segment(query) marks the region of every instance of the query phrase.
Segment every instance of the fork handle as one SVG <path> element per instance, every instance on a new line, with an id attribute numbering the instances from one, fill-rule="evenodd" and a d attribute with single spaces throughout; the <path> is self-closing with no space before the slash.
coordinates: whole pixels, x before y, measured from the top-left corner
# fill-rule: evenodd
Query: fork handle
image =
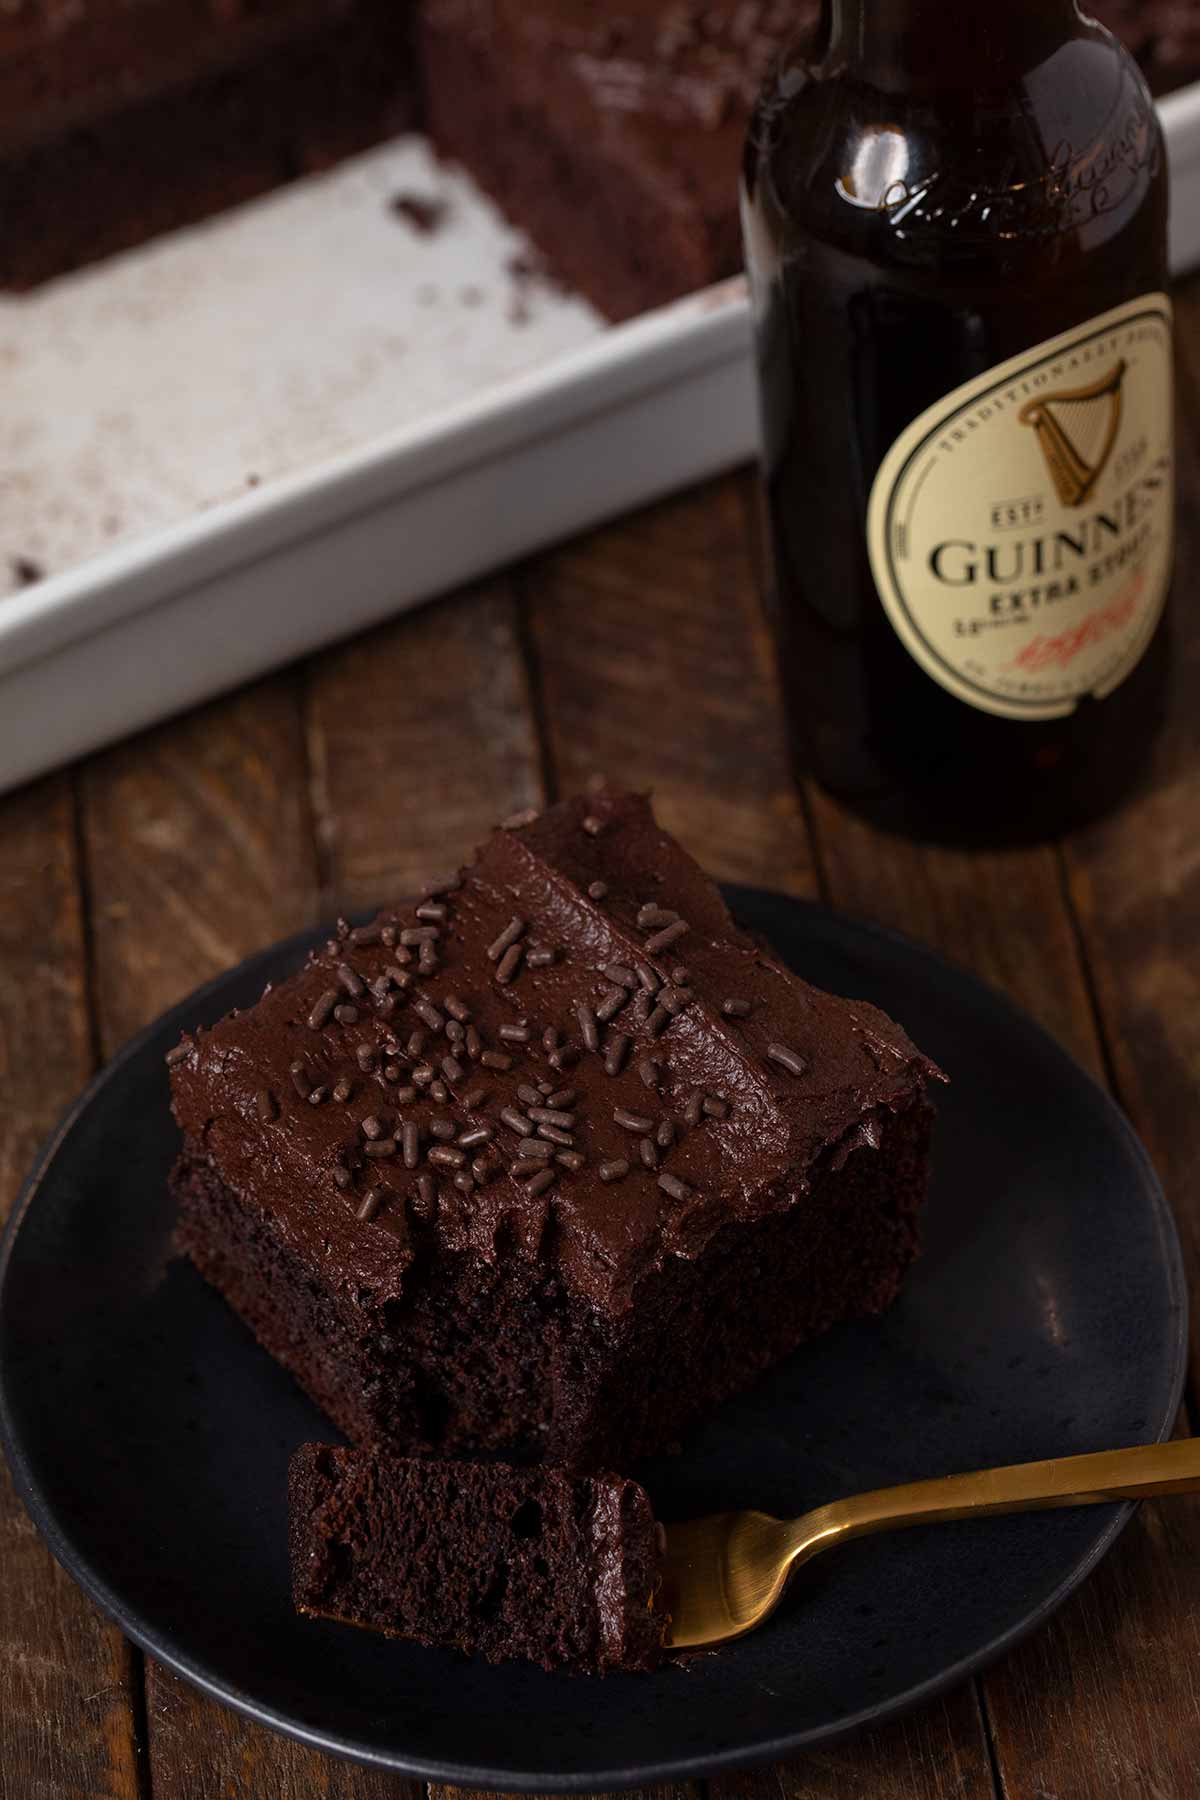
<path id="1" fill-rule="evenodd" d="M 1200 1437 L 1022 1464 L 932 1479 L 853 1496 L 822 1509 L 828 1516 L 829 1535 L 842 1538 L 945 1519 L 964 1519 L 990 1514 L 1103 1503 L 1115 1500 L 1200 1491 Z"/>

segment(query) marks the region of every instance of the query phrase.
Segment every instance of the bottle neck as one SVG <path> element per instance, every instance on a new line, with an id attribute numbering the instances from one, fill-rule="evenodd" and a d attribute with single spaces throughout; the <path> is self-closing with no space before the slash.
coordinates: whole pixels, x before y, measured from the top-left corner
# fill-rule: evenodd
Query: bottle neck
<path id="1" fill-rule="evenodd" d="M 999 86 L 1040 64 L 1079 30 L 1081 23 L 1077 0 L 823 0 L 823 34 L 831 62 L 852 69 L 869 83 L 890 91 Z"/>

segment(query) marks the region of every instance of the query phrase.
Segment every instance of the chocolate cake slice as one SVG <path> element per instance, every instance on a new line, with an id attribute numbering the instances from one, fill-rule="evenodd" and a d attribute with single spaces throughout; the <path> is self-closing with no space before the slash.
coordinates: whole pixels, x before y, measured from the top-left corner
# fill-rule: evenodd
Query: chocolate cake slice
<path id="1" fill-rule="evenodd" d="M 724 4 L 680 4 L 678 0 L 635 0 L 616 9 L 598 8 L 584 0 L 425 0 L 418 19 L 428 132 L 442 153 L 461 162 L 540 248 L 556 275 L 617 321 L 737 273 L 742 263 L 736 184 L 749 112 L 771 57 L 798 29 L 816 20 L 819 0 L 729 0 Z"/>
<path id="2" fill-rule="evenodd" d="M 294 1601 L 299 1612 L 500 1661 L 520 1658 L 551 1668 L 597 1673 L 653 1668 L 661 1656 L 665 1618 L 653 1608 L 660 1578 L 661 1534 L 642 1488 L 613 1474 L 573 1478 L 561 1469 L 521 1470 L 506 1466 L 391 1458 L 375 1452 L 308 1444 L 296 1451 L 289 1471 L 290 1538 Z"/>
<path id="3" fill-rule="evenodd" d="M 816 991 L 733 923 L 716 888 L 656 823 L 645 798 L 606 790 L 507 823 L 458 879 L 355 930 L 344 925 L 296 976 L 171 1052 L 172 1103 L 185 1140 L 173 1178 L 182 1248 L 352 1441 L 594 1467 L 620 1466 L 678 1436 L 688 1422 L 821 1330 L 889 1305 L 917 1248 L 932 1116 L 925 1089 L 936 1070 L 876 1008 Z"/>
<path id="4" fill-rule="evenodd" d="M 364 148 L 412 124 L 415 103 L 410 0 L 74 0 L 8 0 L 0 16 L 0 286 L 26 287 L 236 203 Z"/>

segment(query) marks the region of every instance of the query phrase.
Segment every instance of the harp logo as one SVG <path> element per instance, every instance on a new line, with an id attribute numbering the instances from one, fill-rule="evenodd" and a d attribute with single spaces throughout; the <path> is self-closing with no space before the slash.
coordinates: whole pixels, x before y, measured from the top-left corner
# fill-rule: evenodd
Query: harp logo
<path id="1" fill-rule="evenodd" d="M 872 570 L 885 615 L 906 649 L 931 678 L 961 701 L 1002 717 L 1040 719 L 1069 715 L 1085 696 L 1105 697 L 1136 667 L 1158 624 L 1170 579 L 1173 541 L 1172 312 L 1168 296 L 1153 292 L 1090 320 L 985 372 L 947 395 L 908 425 L 883 458 L 867 503 L 867 538 Z"/>
<path id="2" fill-rule="evenodd" d="M 1066 507 L 1080 508 L 1094 490 L 1110 458 L 1121 422 L 1123 380 L 1128 365 L 1122 357 L 1105 376 L 1090 385 L 1054 393 L 1026 403 L 1018 414 L 1020 423 L 1034 428 L 1061 503 Z M 1094 445 L 1089 455 L 1087 445 L 1089 437 Z"/>

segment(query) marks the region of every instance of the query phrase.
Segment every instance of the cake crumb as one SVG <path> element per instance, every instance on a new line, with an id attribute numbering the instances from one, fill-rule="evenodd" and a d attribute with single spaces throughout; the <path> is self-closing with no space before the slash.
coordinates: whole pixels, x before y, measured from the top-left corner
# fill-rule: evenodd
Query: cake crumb
<path id="1" fill-rule="evenodd" d="M 432 236 L 443 227 L 450 208 L 445 200 L 405 191 L 393 195 L 387 204 L 393 215 L 403 220 L 413 231 L 422 236 Z"/>
<path id="2" fill-rule="evenodd" d="M 28 587 L 44 579 L 46 571 L 42 565 L 33 558 L 22 555 L 10 557 L 10 567 L 13 577 L 20 588 Z"/>

